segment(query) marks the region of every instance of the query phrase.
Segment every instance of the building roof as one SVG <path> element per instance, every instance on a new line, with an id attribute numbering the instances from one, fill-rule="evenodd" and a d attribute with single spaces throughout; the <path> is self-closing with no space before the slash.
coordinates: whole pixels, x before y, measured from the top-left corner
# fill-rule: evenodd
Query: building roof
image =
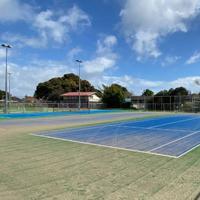
<path id="1" fill-rule="evenodd" d="M 72 97 L 77 96 L 79 96 L 79 92 L 67 92 L 69 93 L 65 93 L 60 96 L 67 97 L 69 97 L 74 96 Z M 80 92 L 80 96 L 90 96 L 96 93 L 94 92 Z"/>

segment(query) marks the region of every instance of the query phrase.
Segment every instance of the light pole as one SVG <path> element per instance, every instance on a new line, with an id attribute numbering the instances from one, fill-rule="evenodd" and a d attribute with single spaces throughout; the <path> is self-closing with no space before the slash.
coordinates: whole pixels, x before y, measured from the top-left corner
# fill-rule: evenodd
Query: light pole
<path id="1" fill-rule="evenodd" d="M 79 72 L 79 93 L 78 106 L 79 111 L 81 108 L 81 99 L 80 94 L 81 88 L 80 75 L 80 64 L 83 62 L 80 60 L 76 60 L 77 64 L 78 62 Z"/>
<path id="2" fill-rule="evenodd" d="M 10 106 L 11 96 L 11 73 L 9 71 L 8 75 L 9 83 L 9 93 L 8 91 L 9 95 L 9 104 Z"/>
<path id="3" fill-rule="evenodd" d="M 6 49 L 6 60 L 5 75 L 5 102 L 4 113 L 6 113 L 7 115 L 8 111 L 8 93 L 7 88 L 8 90 L 7 85 L 8 72 L 7 65 L 7 61 L 8 53 L 8 49 L 12 47 L 11 46 L 6 44 L 2 44 L 1 46 Z"/>

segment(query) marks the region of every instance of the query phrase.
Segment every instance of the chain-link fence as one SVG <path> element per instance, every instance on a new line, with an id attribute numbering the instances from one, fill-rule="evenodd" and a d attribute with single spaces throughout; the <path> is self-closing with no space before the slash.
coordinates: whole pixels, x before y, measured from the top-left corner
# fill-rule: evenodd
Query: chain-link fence
<path id="1" fill-rule="evenodd" d="M 188 96 L 149 96 L 151 97 L 143 96 L 133 96 L 131 100 L 131 107 L 132 109 L 148 111 L 156 111 L 189 112 L 200 112 L 200 95 L 190 95 Z M 77 110 L 79 107 L 78 103 L 55 103 L 51 102 L 45 103 L 38 103 L 40 102 L 35 103 L 13 102 L 9 102 L 8 105 L 8 109 L 9 113 L 22 112 L 55 112 L 70 111 Z M 93 103 L 89 102 L 91 103 L 81 103 L 81 109 L 102 109 L 107 107 L 102 103 Z M 4 102 L 0 102 L 0 112 L 2 113 L 4 110 Z"/>
<path id="2" fill-rule="evenodd" d="M 8 109 L 9 113 L 28 112 L 57 112 L 70 111 L 77 110 L 79 107 L 78 103 L 69 103 L 71 104 L 65 103 L 33 103 L 13 102 L 9 102 L 8 105 Z M 105 107 L 104 104 L 100 103 L 81 103 L 81 109 L 101 109 Z M 1 102 L 0 105 L 0 112 L 3 113 L 4 111 L 4 102 Z"/>
<path id="3" fill-rule="evenodd" d="M 200 95 L 190 95 L 188 96 L 147 96 L 133 96 L 132 99 L 132 108 L 140 110 L 155 111 L 168 111 L 187 112 L 200 112 Z"/>

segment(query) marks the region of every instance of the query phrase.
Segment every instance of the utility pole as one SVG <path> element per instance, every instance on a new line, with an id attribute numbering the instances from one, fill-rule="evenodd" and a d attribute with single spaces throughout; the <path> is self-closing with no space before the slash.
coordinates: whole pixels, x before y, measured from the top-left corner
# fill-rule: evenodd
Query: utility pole
<path id="1" fill-rule="evenodd" d="M 7 114 L 8 112 L 8 87 L 7 86 L 8 82 L 7 78 L 8 80 L 8 70 L 7 61 L 8 53 L 8 49 L 12 47 L 11 46 L 6 44 L 2 44 L 1 46 L 6 49 L 6 60 L 5 65 L 6 63 L 5 70 L 5 98 L 4 113 Z"/>
<path id="2" fill-rule="evenodd" d="M 9 104 L 10 106 L 11 96 L 11 73 L 9 71 L 8 75 L 9 85 Z"/>
<path id="3" fill-rule="evenodd" d="M 81 89 L 81 85 L 80 72 L 80 66 L 82 62 L 81 60 L 76 60 L 77 64 L 78 62 L 79 74 L 79 87 L 78 94 L 79 92 L 78 106 L 79 111 L 81 108 L 81 98 L 80 93 Z"/>

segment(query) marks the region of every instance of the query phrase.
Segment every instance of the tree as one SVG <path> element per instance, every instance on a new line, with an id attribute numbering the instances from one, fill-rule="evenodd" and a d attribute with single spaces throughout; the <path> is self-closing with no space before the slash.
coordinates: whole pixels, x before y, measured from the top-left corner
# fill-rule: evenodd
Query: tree
<path id="1" fill-rule="evenodd" d="M 189 92 L 186 88 L 182 87 L 178 87 L 174 89 L 172 88 L 168 90 L 163 90 L 157 93 L 156 96 L 186 96 L 190 93 Z"/>
<path id="2" fill-rule="evenodd" d="M 125 103 L 125 98 L 127 98 L 131 96 L 131 93 L 124 87 L 117 84 L 113 84 L 110 86 L 103 86 L 103 89 L 102 102 L 105 103 L 108 108 L 118 108 L 122 107 L 122 104 Z"/>
<path id="3" fill-rule="evenodd" d="M 0 99 L 4 99 L 5 95 L 5 91 L 0 90 Z"/>
<path id="4" fill-rule="evenodd" d="M 177 87 L 179 88 L 171 89 L 169 91 L 169 95 L 172 96 L 186 96 L 190 93 L 189 92 L 186 88 L 182 87 Z"/>
<path id="5" fill-rule="evenodd" d="M 145 91 L 144 89 L 142 96 L 153 96 L 154 94 L 154 92 L 148 89 L 146 89 Z"/>
<path id="6" fill-rule="evenodd" d="M 162 90 L 158 92 L 155 96 L 169 96 L 169 94 L 168 90 Z"/>
<path id="7" fill-rule="evenodd" d="M 42 99 L 50 101 L 59 101 L 60 99 L 60 95 L 67 92 L 77 92 L 79 87 L 79 77 L 72 73 L 70 74 L 66 74 L 62 77 L 53 78 L 48 81 L 41 83 L 39 83 L 36 89 L 34 96 L 39 99 Z M 87 80 L 81 80 L 81 91 L 84 92 L 88 92 L 92 91 L 92 92 L 96 90 Z"/>

